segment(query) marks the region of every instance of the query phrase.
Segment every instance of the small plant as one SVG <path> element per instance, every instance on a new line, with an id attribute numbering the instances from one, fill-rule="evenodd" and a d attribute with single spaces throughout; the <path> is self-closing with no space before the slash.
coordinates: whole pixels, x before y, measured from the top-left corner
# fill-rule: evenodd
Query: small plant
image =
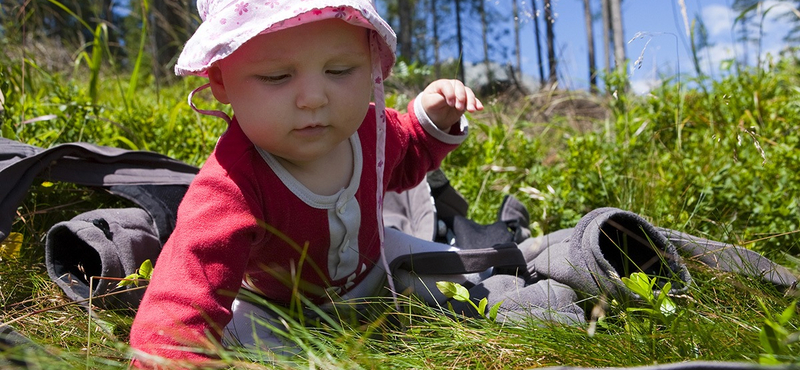
<path id="1" fill-rule="evenodd" d="M 789 345 L 800 341 L 800 332 L 796 331 L 792 332 L 787 328 L 789 321 L 796 316 L 796 307 L 797 301 L 793 301 L 779 316 L 772 317 L 762 300 L 758 298 L 758 302 L 765 314 L 764 324 L 759 333 L 759 339 L 762 347 L 765 352 L 760 355 L 759 362 L 766 365 L 780 364 L 787 361 L 781 359 L 791 354 L 789 349 Z"/>
<path id="2" fill-rule="evenodd" d="M 488 313 L 486 312 L 488 301 L 485 297 L 481 299 L 477 306 L 470 298 L 469 291 L 462 285 L 454 282 L 440 281 L 436 283 L 437 287 L 446 297 L 454 299 L 460 302 L 467 302 L 482 316 L 492 321 L 496 321 L 499 308 L 503 301 L 498 302 L 491 307 Z"/>
<path id="3" fill-rule="evenodd" d="M 625 328 L 636 340 L 649 344 L 650 356 L 657 356 L 660 341 L 664 338 L 667 333 L 678 333 L 677 324 L 681 323 L 678 319 L 683 311 L 678 312 L 677 307 L 667 293 L 671 288 L 671 282 L 665 283 L 658 294 L 655 293 L 657 278 L 652 278 L 641 272 L 636 272 L 627 277 L 621 277 L 624 284 L 643 301 L 643 306 L 627 307 L 624 317 Z"/>
<path id="4" fill-rule="evenodd" d="M 623 277 L 621 278 L 626 287 L 642 298 L 648 307 L 631 307 L 627 308 L 627 312 L 643 312 L 654 318 L 658 318 L 665 324 L 669 322 L 669 318 L 676 313 L 676 306 L 666 293 L 670 291 L 671 287 L 671 282 L 666 282 L 662 288 L 660 294 L 656 295 L 654 289 L 657 279 L 648 277 L 645 273 L 639 272 L 631 273 L 630 277 Z"/>
<path id="5" fill-rule="evenodd" d="M 140 280 L 148 280 L 151 278 L 153 270 L 153 264 L 149 258 L 142 263 L 137 271 L 124 277 L 117 285 L 117 287 L 135 286 L 138 287 Z"/>

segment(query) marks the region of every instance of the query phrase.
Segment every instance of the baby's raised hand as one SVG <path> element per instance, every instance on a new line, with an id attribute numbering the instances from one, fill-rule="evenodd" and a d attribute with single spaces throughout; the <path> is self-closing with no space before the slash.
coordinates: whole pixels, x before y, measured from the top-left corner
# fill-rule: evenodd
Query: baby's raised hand
<path id="1" fill-rule="evenodd" d="M 464 112 L 474 112 L 483 109 L 483 105 L 475 96 L 474 92 L 468 87 L 458 80 L 447 80 L 441 79 L 433 82 L 427 86 L 420 96 L 422 106 L 429 117 L 438 128 L 443 131 L 449 131 L 450 127 L 459 121 Z"/>

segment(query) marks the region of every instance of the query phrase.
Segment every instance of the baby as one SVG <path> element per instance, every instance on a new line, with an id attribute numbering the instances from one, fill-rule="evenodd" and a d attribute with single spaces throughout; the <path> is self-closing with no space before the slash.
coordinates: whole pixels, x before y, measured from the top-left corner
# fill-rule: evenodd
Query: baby
<path id="1" fill-rule="evenodd" d="M 317 305 L 353 297 L 373 297 L 387 294 L 387 264 L 383 248 L 393 248 L 392 238 L 385 239 L 381 209 L 386 190 L 401 191 L 415 186 L 467 137 L 464 113 L 484 108 L 472 91 L 457 80 L 439 80 L 430 84 L 408 107 L 407 115 L 384 107 L 383 83 L 394 63 L 396 36 L 369 0 L 198 0 L 198 9 L 203 22 L 185 46 L 175 68 L 177 74 L 207 76 L 209 83 L 189 94 L 209 86 L 216 100 L 232 106 L 233 119 L 220 112 L 200 111 L 225 118 L 230 124 L 190 187 L 179 208 L 176 228 L 164 247 L 132 327 L 130 345 L 137 350 L 138 366 L 153 366 L 151 355 L 192 362 L 207 361 L 210 342 L 265 346 L 278 342 L 267 328 L 254 324 L 253 318 L 270 319 L 270 311 L 240 298 L 240 289 L 252 292 L 279 306 L 289 306 L 299 294 Z"/>

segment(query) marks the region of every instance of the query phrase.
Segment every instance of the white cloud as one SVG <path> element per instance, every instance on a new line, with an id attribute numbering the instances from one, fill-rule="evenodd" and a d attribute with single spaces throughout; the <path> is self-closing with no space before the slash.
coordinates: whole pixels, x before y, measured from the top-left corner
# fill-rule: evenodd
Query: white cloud
<path id="1" fill-rule="evenodd" d="M 663 81 L 659 79 L 653 78 L 648 78 L 644 79 L 635 79 L 630 81 L 630 86 L 634 93 L 638 95 L 642 95 L 646 94 L 663 83 Z"/>
<path id="2" fill-rule="evenodd" d="M 736 17 L 731 9 L 727 6 L 715 4 L 716 5 L 709 5 L 702 8 L 701 15 L 703 21 L 711 37 L 730 34 L 729 33 Z"/>
<path id="3" fill-rule="evenodd" d="M 783 1 L 775 0 L 765 0 L 760 9 L 751 10 L 755 27 L 761 26 L 762 36 L 758 35 L 758 28 L 751 28 L 751 37 L 757 38 L 756 43 L 750 43 L 745 51 L 745 46 L 734 38 L 738 37 L 731 30 L 734 25 L 735 20 L 740 14 L 723 5 L 709 5 L 702 8 L 701 15 L 709 33 L 710 39 L 713 45 L 700 52 L 703 70 L 710 68 L 716 72 L 723 60 L 735 58 L 741 59 L 746 56 L 748 65 L 756 65 L 756 52 L 760 49 L 762 61 L 766 54 L 770 53 L 774 56 L 787 45 L 783 40 L 791 26 L 792 19 L 788 15 L 794 16 L 791 4 Z"/>
<path id="4" fill-rule="evenodd" d="M 722 61 L 732 59 L 736 57 L 740 57 L 744 55 L 743 48 L 739 43 L 735 44 L 727 43 L 718 43 L 700 52 L 701 66 L 705 71 L 707 73 L 709 73 L 708 68 L 710 68 L 714 71 L 718 71 L 722 62 Z"/>
<path id="5" fill-rule="evenodd" d="M 765 1 L 762 9 L 766 12 L 763 27 L 765 33 L 775 33 L 775 36 L 782 37 L 790 29 L 789 18 L 786 16 L 795 16 L 792 13 L 792 4 L 788 2 L 771 0 L 773 1 Z"/>

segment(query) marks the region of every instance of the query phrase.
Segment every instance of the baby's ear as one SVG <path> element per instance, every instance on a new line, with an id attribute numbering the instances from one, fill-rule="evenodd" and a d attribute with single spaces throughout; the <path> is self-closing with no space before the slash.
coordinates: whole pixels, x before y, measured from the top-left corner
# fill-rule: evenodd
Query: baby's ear
<path id="1" fill-rule="evenodd" d="M 220 102 L 224 104 L 229 104 L 230 102 L 227 95 L 223 79 L 221 70 L 216 63 L 208 68 L 208 76 L 212 93 L 216 99 Z"/>

